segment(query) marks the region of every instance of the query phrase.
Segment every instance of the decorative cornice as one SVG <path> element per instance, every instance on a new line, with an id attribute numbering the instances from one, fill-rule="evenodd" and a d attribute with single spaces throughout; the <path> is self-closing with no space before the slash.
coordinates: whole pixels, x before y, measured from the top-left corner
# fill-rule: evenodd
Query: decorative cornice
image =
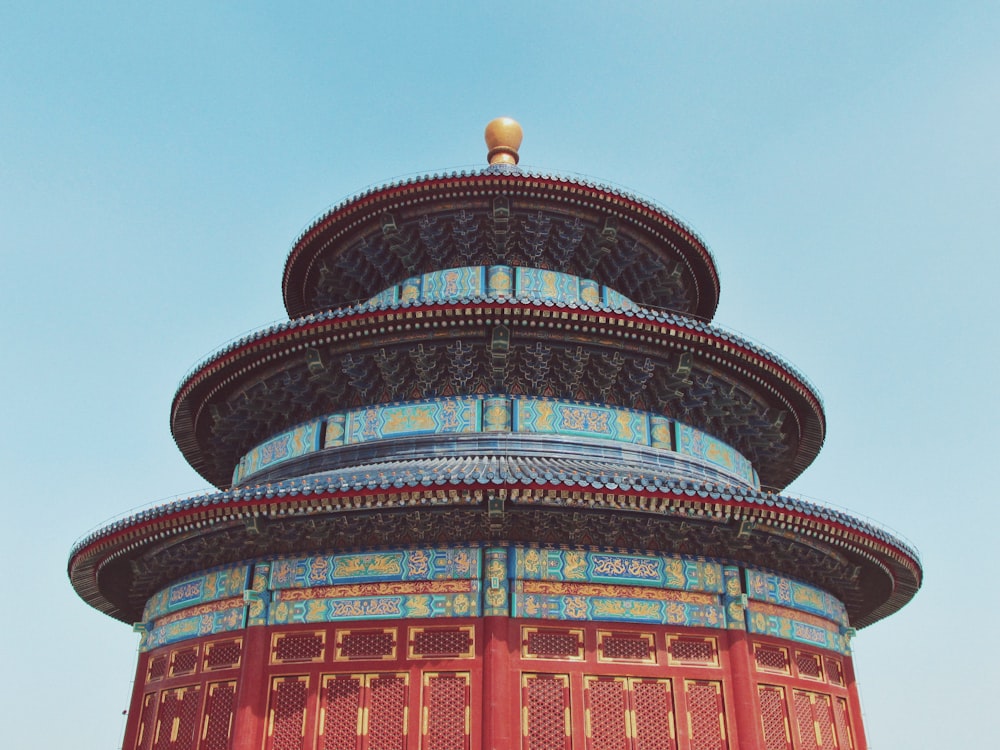
<path id="1" fill-rule="evenodd" d="M 476 234 L 473 242 L 479 259 L 497 258 L 490 262 L 504 262 L 505 249 L 489 248 L 497 239 L 493 217 L 500 221 L 500 237 L 517 230 L 518 221 L 554 212 L 549 219 L 559 216 L 575 222 L 586 216 L 592 241 L 601 247 L 590 248 L 594 265 L 616 244 L 619 233 L 641 238 L 642 253 L 627 253 L 629 263 L 646 253 L 651 262 L 682 263 L 693 295 L 693 307 L 685 307 L 684 312 L 706 320 L 711 318 L 718 304 L 719 282 L 711 252 L 692 230 L 661 208 L 628 193 L 587 181 L 521 171 L 489 169 L 480 172 L 424 177 L 373 189 L 335 207 L 316 220 L 295 242 L 286 263 L 283 282 L 286 307 L 292 317 L 353 301 L 349 296 L 316 305 L 309 298 L 307 279 L 315 279 L 322 259 L 351 255 L 337 275 L 356 269 L 359 263 L 389 264 L 394 266 L 421 263 L 418 258 L 428 253 L 423 271 L 464 263 L 448 262 L 435 242 L 413 227 L 417 240 L 400 231 L 404 220 L 425 222 L 447 217 L 474 204 L 482 215 L 468 228 Z M 613 284 L 619 291 L 647 305 L 670 306 L 669 298 L 646 298 L 634 289 Z M 410 271 L 391 271 L 386 265 L 387 285 L 401 281 Z M 380 290 L 374 287 L 355 296 L 367 299 Z M 516 206 L 495 206 L 492 200 L 513 200 Z M 375 281 L 382 273 L 364 275 L 365 281 Z M 543 266 L 556 261 L 548 254 Z M 583 257 L 575 253 L 574 264 Z"/>
<path id="2" fill-rule="evenodd" d="M 684 317 L 642 309 L 624 310 L 550 301 L 476 298 L 443 303 L 352 307 L 273 326 L 231 345 L 193 371 L 177 390 L 172 411 L 172 431 L 182 451 L 195 468 L 217 486 L 225 486 L 240 455 L 261 440 L 286 427 L 340 407 L 327 401 L 319 412 L 292 415 L 285 410 L 287 421 L 262 434 L 242 435 L 243 444 L 227 447 L 225 436 L 208 433 L 209 404 L 223 405 L 228 393 L 246 393 L 249 386 L 294 367 L 304 388 L 318 388 L 336 374 L 328 371 L 317 374 L 308 368 L 307 353 L 328 351 L 331 360 L 392 347 L 415 347 L 462 339 L 471 350 L 487 346 L 489 331 L 498 325 L 510 328 L 512 350 L 540 341 L 546 346 L 575 346 L 616 357 L 625 356 L 663 368 L 669 357 L 691 357 L 688 367 L 708 378 L 718 377 L 748 390 L 742 399 L 727 406 L 712 403 L 712 409 L 744 408 L 743 401 L 758 399 L 757 411 L 785 412 L 791 418 L 780 428 L 790 454 L 777 465 L 774 460 L 753 455 L 753 435 L 748 432 L 737 441 L 708 424 L 691 423 L 749 455 L 766 487 L 784 487 L 813 460 L 822 445 L 825 423 L 820 397 L 808 382 L 787 364 L 756 346 L 718 328 Z M 634 406 L 635 394 L 594 393 L 588 398 L 617 401 L 619 406 Z M 278 383 L 260 397 L 273 400 L 289 387 Z M 671 390 L 656 398 L 680 398 L 684 390 Z M 211 451 L 226 451 L 219 463 L 210 457 Z M 372 402 L 369 396 L 360 405 Z"/>
<path id="3" fill-rule="evenodd" d="M 685 554 L 719 554 L 719 549 L 732 548 L 732 558 L 787 559 L 783 565 L 770 564 L 785 574 L 809 577 L 822 574 L 804 563 L 789 569 L 811 549 L 847 555 L 835 579 L 856 626 L 865 626 L 901 608 L 919 588 L 922 574 L 917 552 L 889 532 L 846 513 L 793 498 L 740 488 L 668 479 L 651 473 L 634 475 L 593 460 L 493 459 L 475 461 L 455 459 L 389 463 L 340 471 L 308 479 L 197 496 L 147 510 L 111 524 L 80 541 L 72 551 L 68 569 L 75 588 L 90 604 L 122 620 L 132 616 L 124 599 L 145 556 L 225 529 L 233 563 L 239 560 L 245 534 L 257 535 L 254 550 L 268 549 L 255 525 L 276 522 L 300 524 L 332 523 L 346 514 L 353 518 L 402 511 L 400 519 L 408 529 L 428 522 L 418 511 L 464 508 L 477 514 L 484 530 L 488 498 L 503 499 L 508 523 L 530 509 L 555 513 L 566 522 L 582 514 L 600 514 L 604 525 L 639 523 L 645 517 L 670 525 L 707 524 L 723 533 L 713 551 L 682 549 Z M 664 531 L 646 539 L 668 547 L 677 534 Z M 187 552 L 183 560 L 195 570 L 223 562 L 193 559 Z M 438 536 L 448 531 L 433 524 Z M 853 575 L 848 572 L 853 564 L 861 567 Z M 138 565 L 117 565 L 131 559 Z M 219 542 L 210 548 L 216 555 Z"/>

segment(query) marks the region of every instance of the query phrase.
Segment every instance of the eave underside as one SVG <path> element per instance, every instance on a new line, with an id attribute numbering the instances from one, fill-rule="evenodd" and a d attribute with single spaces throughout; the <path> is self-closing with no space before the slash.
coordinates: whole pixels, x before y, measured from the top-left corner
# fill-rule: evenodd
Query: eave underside
<path id="1" fill-rule="evenodd" d="M 719 282 L 712 257 L 698 238 L 668 215 L 599 189 L 547 180 L 534 181 L 494 175 L 455 180 L 427 180 L 377 192 L 339 208 L 322 219 L 296 243 L 286 264 L 283 285 L 286 309 L 294 317 L 364 300 L 411 276 L 452 267 L 500 264 L 519 265 L 568 273 L 605 284 L 643 304 L 672 310 L 710 321 L 718 304 Z"/>
<path id="2" fill-rule="evenodd" d="M 509 303 L 502 305 L 437 305 L 394 311 L 379 310 L 293 329 L 218 357 L 186 382 L 175 401 L 172 428 L 177 443 L 193 467 L 216 486 L 227 487 L 239 458 L 256 445 L 289 427 L 340 410 L 421 398 L 490 393 L 541 396 L 606 404 L 658 413 L 702 430 L 737 449 L 752 462 L 764 486 L 780 490 L 810 464 L 822 445 L 825 428 L 822 408 L 810 389 L 778 365 L 718 339 L 618 314 Z"/>
<path id="3" fill-rule="evenodd" d="M 111 616 L 129 622 L 137 620 L 148 597 L 174 580 L 214 566 L 272 556 L 419 545 L 486 545 L 504 542 L 546 545 L 576 545 L 699 556 L 776 571 L 827 590 L 845 603 L 853 625 L 860 628 L 896 611 L 919 589 L 920 565 L 897 549 L 816 519 L 809 520 L 765 504 L 705 500 L 684 493 L 674 497 L 587 488 L 540 490 L 499 483 L 489 488 L 442 488 L 420 491 L 371 491 L 362 495 L 313 496 L 213 505 L 126 527 L 114 538 L 96 541 L 79 550 L 70 564 L 71 579 L 83 598 Z M 503 510 L 489 513 L 489 497 L 502 499 Z"/>

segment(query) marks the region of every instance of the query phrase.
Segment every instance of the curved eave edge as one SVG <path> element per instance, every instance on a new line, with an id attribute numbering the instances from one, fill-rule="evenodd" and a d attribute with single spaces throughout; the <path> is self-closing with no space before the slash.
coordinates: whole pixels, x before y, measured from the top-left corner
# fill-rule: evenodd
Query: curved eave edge
<path id="1" fill-rule="evenodd" d="M 382 487 L 370 482 L 347 487 L 345 481 L 305 480 L 205 494 L 159 506 L 108 525 L 77 543 L 69 555 L 68 572 L 74 588 L 87 603 L 119 620 L 126 614 L 102 595 L 96 582 L 100 571 L 107 563 L 153 542 L 251 516 L 288 517 L 419 507 L 480 505 L 487 494 L 498 494 L 516 505 L 648 513 L 721 522 L 746 518 L 763 525 L 793 532 L 858 554 L 884 571 L 893 580 L 892 595 L 854 624 L 862 628 L 897 611 L 911 599 L 921 585 L 922 571 L 918 553 L 906 543 L 879 528 L 850 515 L 790 497 L 684 481 L 651 482 L 634 484 L 572 480 L 537 483 L 498 478 L 474 484 L 445 478 L 434 480 L 415 481 Z M 582 490 L 596 490 L 596 499 L 581 500 L 572 496 Z"/>
<path id="2" fill-rule="evenodd" d="M 374 187 L 347 199 L 324 212 L 305 229 L 293 243 L 283 271 L 282 288 L 287 291 L 291 272 L 298 256 L 312 239 L 343 218 L 376 205 L 415 192 L 423 193 L 434 188 L 497 186 L 510 182 L 514 188 L 550 187 L 559 190 L 568 187 L 586 192 L 596 199 L 605 202 L 615 203 L 637 215 L 668 225 L 702 254 L 711 273 L 714 299 L 709 319 L 716 309 L 720 292 L 720 282 L 713 255 L 707 244 L 692 228 L 665 209 L 630 192 L 596 182 L 556 174 L 530 171 L 516 167 L 512 169 L 489 168 L 479 171 L 463 171 L 419 176 Z"/>
<path id="3" fill-rule="evenodd" d="M 171 412 L 171 431 L 179 448 L 193 468 L 216 486 L 227 486 L 227 479 L 212 476 L 201 455 L 194 429 L 207 396 L 193 397 L 194 391 L 213 378 L 232 379 L 240 367 L 247 368 L 282 356 L 275 348 L 288 345 L 302 350 L 311 336 L 355 339 L 358 335 L 357 328 L 400 324 L 399 315 L 420 319 L 405 325 L 432 330 L 439 326 L 436 316 L 453 323 L 459 318 L 452 314 L 455 309 L 464 308 L 475 314 L 489 316 L 506 315 L 523 317 L 536 311 L 543 317 L 551 317 L 556 328 L 581 325 L 596 326 L 605 334 L 613 334 L 617 325 L 623 336 L 632 339 L 650 336 L 677 342 L 677 347 L 710 346 L 715 351 L 701 353 L 720 362 L 728 360 L 737 371 L 747 363 L 781 383 L 802 400 L 805 411 L 787 401 L 787 395 L 782 395 L 798 424 L 799 447 L 791 474 L 770 479 L 768 485 L 780 490 L 801 473 L 818 454 L 825 436 L 825 418 L 821 399 L 814 387 L 789 364 L 760 347 L 722 329 L 679 315 L 640 308 L 628 310 L 582 304 L 507 298 L 470 298 L 431 304 L 362 305 L 339 309 L 278 324 L 249 335 L 230 345 L 198 367 L 182 382 L 174 397 Z M 635 331 L 636 325 L 648 327 L 645 333 Z M 223 387 L 223 383 L 216 382 L 211 392 Z M 251 364 L 239 364 L 245 358 Z"/>
<path id="4" fill-rule="evenodd" d="M 641 307 L 631 310 L 575 302 L 557 303 L 552 301 L 511 297 L 498 298 L 486 297 L 468 297 L 446 302 L 424 303 L 408 302 L 376 305 L 360 304 L 281 322 L 253 332 L 227 345 L 195 366 L 182 380 L 174 396 L 172 411 L 176 411 L 178 402 L 205 377 L 225 366 L 230 359 L 260 350 L 261 346 L 281 340 L 284 334 L 302 334 L 323 324 L 359 320 L 375 315 L 412 311 L 444 310 L 472 306 L 491 306 L 513 310 L 525 306 L 550 308 L 555 311 L 579 312 L 608 315 L 618 319 L 646 321 L 652 324 L 681 329 L 717 340 L 723 347 L 730 346 L 784 371 L 790 379 L 798 382 L 804 395 L 811 400 L 822 419 L 823 405 L 818 390 L 791 364 L 760 346 L 722 328 L 680 315 Z"/>

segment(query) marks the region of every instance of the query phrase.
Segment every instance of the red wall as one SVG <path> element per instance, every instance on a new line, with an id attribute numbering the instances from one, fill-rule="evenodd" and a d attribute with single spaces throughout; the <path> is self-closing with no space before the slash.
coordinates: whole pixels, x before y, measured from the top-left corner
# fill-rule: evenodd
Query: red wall
<path id="1" fill-rule="evenodd" d="M 607 623 L 487 618 L 419 620 L 250 628 L 239 633 L 185 641 L 140 655 L 124 750 L 383 750 L 521 749 L 528 750 L 715 750 L 844 748 L 858 750 L 865 747 L 850 658 L 773 638 L 749 637 L 741 631 L 687 629 Z"/>

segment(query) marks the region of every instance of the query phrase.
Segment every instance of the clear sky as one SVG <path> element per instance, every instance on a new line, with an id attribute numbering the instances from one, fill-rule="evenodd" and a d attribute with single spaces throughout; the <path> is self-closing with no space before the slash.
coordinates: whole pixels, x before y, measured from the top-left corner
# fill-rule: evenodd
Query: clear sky
<path id="1" fill-rule="evenodd" d="M 829 429 L 824 452 L 790 489 L 877 519 L 920 548 L 927 580 L 915 600 L 895 616 L 860 632 L 854 647 L 870 742 L 875 750 L 984 746 L 995 731 L 997 595 L 996 490 L 998 395 L 997 225 L 1000 214 L 1000 5 L 992 2 L 544 3 L 56 3 L 7 1 L 0 5 L 0 466 L 3 472 L 0 722 L 4 747 L 119 748 L 138 637 L 82 603 L 68 585 L 64 566 L 72 543 L 104 520 L 146 503 L 205 487 L 174 447 L 167 424 L 172 393 L 190 366 L 233 337 L 282 317 L 280 275 L 290 243 L 318 212 L 365 187 L 409 174 L 484 165 L 483 127 L 492 116 L 514 115 L 525 128 L 521 165 L 593 176 L 650 197 L 690 223 L 714 251 L 723 282 L 717 323 L 743 333 L 794 363 L 824 394 Z"/>

